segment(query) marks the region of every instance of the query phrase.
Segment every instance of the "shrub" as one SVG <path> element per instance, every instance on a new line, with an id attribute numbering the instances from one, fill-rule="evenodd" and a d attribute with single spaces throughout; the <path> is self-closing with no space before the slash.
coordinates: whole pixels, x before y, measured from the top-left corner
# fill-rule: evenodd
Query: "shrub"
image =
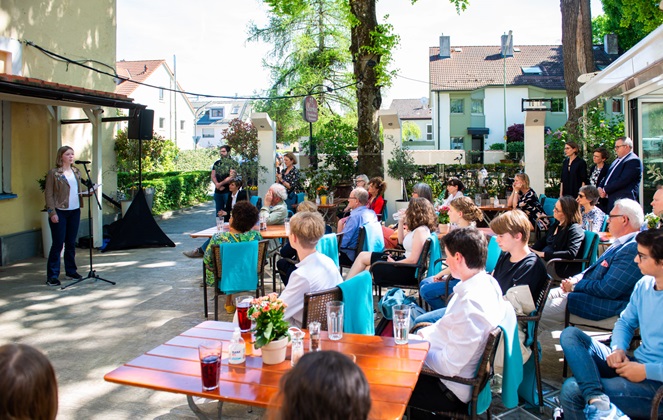
<path id="1" fill-rule="evenodd" d="M 186 207 L 209 200 L 209 186 L 210 180 L 208 171 L 197 171 L 193 172 L 171 173 L 158 177 L 154 174 L 149 174 L 149 179 L 144 178 L 143 187 L 151 187 L 155 188 L 152 212 L 155 214 L 160 214 L 166 211 Z"/>
<path id="2" fill-rule="evenodd" d="M 184 172 L 191 171 L 209 171 L 213 164 L 219 157 L 218 148 L 200 148 L 195 150 L 181 150 L 177 156 L 175 162 L 175 170 Z"/>
<path id="3" fill-rule="evenodd" d="M 494 143 L 490 145 L 489 150 L 495 151 L 496 150 L 502 151 L 505 150 L 505 146 L 503 142 L 502 144 L 501 142 L 499 143 Z"/>

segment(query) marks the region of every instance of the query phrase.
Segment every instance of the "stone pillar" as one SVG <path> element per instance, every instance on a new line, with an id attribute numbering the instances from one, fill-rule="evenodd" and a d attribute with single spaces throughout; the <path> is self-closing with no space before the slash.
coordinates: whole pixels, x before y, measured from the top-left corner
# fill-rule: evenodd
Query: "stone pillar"
<path id="1" fill-rule="evenodd" d="M 103 110 L 99 108 L 90 109 L 84 108 L 84 111 L 92 124 L 92 134 L 91 157 L 92 164 L 89 167 L 91 170 L 90 176 L 93 183 L 101 185 L 103 169 L 102 166 L 103 159 L 102 146 L 102 118 Z M 94 197 L 91 198 L 92 223 L 92 231 L 88 234 L 93 235 L 94 247 L 97 248 L 103 245 L 103 210 L 98 206 Z M 102 202 L 103 185 L 97 191 L 97 198 Z M 86 197 L 84 205 L 88 205 Z"/>
<path id="2" fill-rule="evenodd" d="M 263 199 L 268 189 L 275 181 L 276 128 L 275 124 L 270 118 L 267 113 L 254 113 L 251 118 L 251 122 L 256 128 L 258 132 L 258 139 L 259 143 L 258 147 L 259 161 L 259 165 L 267 168 L 267 172 L 258 171 L 258 195 Z"/>
<path id="3" fill-rule="evenodd" d="M 393 223 L 393 214 L 396 210 L 396 201 L 402 198 L 401 180 L 389 177 L 387 173 L 387 162 L 391 157 L 391 152 L 395 147 L 399 147 L 402 143 L 402 138 L 401 123 L 396 111 L 389 109 L 379 111 L 379 118 L 383 128 L 384 142 L 382 157 L 385 170 L 385 179 L 387 186 L 384 196 L 388 207 L 389 221 L 384 222 L 388 224 Z M 396 144 L 393 143 L 392 139 L 396 140 Z"/>
<path id="4" fill-rule="evenodd" d="M 538 194 L 545 194 L 545 144 L 544 139 L 545 135 L 544 131 L 546 111 L 525 111 L 526 116 L 524 127 L 524 144 L 525 150 L 524 154 L 525 170 L 530 179 L 530 187 Z"/>

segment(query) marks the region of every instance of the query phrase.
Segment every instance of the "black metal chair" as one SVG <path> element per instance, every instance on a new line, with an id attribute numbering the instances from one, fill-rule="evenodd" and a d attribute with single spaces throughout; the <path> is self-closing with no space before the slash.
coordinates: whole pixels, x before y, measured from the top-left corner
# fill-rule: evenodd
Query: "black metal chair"
<path id="1" fill-rule="evenodd" d="M 576 273 L 567 273 L 573 275 L 580 273 L 590 266 L 596 259 L 598 255 L 599 235 L 590 231 L 585 231 L 585 237 L 583 241 L 581 259 L 566 259 L 556 258 L 549 260 L 546 264 L 546 270 L 553 280 L 555 285 L 559 285 L 563 279 L 570 276 L 563 276 L 558 274 L 557 269 L 558 265 L 574 263 L 579 263 L 578 269 Z"/>
<path id="2" fill-rule="evenodd" d="M 652 420 L 656 420 L 661 418 L 659 415 L 659 406 L 663 397 L 663 386 L 662 386 L 660 387 L 659 387 L 652 401 L 652 403 L 650 415 L 650 419 Z"/>
<path id="3" fill-rule="evenodd" d="M 366 234 L 364 226 L 361 226 L 359 229 L 357 242 L 357 246 L 355 249 L 355 256 L 359 254 L 363 249 Z M 339 259 L 340 270 L 341 276 L 343 273 L 343 268 L 346 268 L 350 269 L 352 265 L 345 264 Z M 341 231 L 339 239 L 339 257 L 340 255 L 341 249 L 342 235 L 345 233 Z"/>
<path id="4" fill-rule="evenodd" d="M 309 323 L 315 321 L 320 322 L 322 331 L 327 331 L 327 324 L 326 303 L 333 301 L 342 301 L 342 290 L 337 286 L 332 288 L 316 292 L 306 293 L 304 297 L 304 302 L 302 322 L 302 328 L 307 329 Z"/>

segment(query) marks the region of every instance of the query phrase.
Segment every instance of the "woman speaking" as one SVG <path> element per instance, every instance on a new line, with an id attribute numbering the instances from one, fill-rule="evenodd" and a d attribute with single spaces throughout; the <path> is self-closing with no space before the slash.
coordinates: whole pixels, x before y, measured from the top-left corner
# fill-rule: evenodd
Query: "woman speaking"
<path id="1" fill-rule="evenodd" d="M 49 254 L 47 265 L 47 286 L 58 286 L 62 283 L 58 280 L 60 272 L 60 255 L 64 244 L 64 259 L 66 276 L 75 279 L 83 278 L 77 271 L 75 259 L 75 242 L 78 231 L 80 219 L 80 209 L 82 205 L 82 196 L 79 192 L 81 179 L 80 172 L 76 167 L 72 166 L 74 162 L 74 150 L 68 146 L 63 146 L 58 149 L 56 157 L 56 167 L 50 170 L 46 175 L 45 194 L 46 207 L 49 214 L 49 222 L 52 239 L 52 244 Z"/>

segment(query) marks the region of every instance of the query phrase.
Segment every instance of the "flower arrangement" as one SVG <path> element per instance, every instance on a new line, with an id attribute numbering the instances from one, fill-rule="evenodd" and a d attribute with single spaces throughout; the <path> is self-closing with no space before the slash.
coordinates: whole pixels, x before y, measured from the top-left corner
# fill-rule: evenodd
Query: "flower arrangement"
<path id="1" fill-rule="evenodd" d="M 257 191 L 258 189 L 258 187 L 254 185 L 250 185 L 246 187 L 249 191 Z"/>
<path id="2" fill-rule="evenodd" d="M 249 317 L 256 322 L 255 333 L 256 340 L 255 344 L 255 348 L 260 348 L 274 341 L 282 338 L 288 336 L 289 323 L 284 320 L 284 312 L 287 304 L 277 297 L 277 293 L 271 293 L 267 295 L 253 300 L 248 311 Z"/>
<path id="3" fill-rule="evenodd" d="M 661 219 L 653 213 L 648 213 L 650 214 L 645 215 L 645 222 L 647 225 L 648 229 L 651 229 L 656 228 Z"/>
<path id="4" fill-rule="evenodd" d="M 450 222 L 448 211 L 450 210 L 449 206 L 439 206 L 437 210 L 438 223 L 443 224 L 449 224 Z"/>
<path id="5" fill-rule="evenodd" d="M 328 193 L 328 187 L 324 185 L 320 185 L 322 186 L 317 187 L 316 191 L 318 195 L 327 195 Z"/>

